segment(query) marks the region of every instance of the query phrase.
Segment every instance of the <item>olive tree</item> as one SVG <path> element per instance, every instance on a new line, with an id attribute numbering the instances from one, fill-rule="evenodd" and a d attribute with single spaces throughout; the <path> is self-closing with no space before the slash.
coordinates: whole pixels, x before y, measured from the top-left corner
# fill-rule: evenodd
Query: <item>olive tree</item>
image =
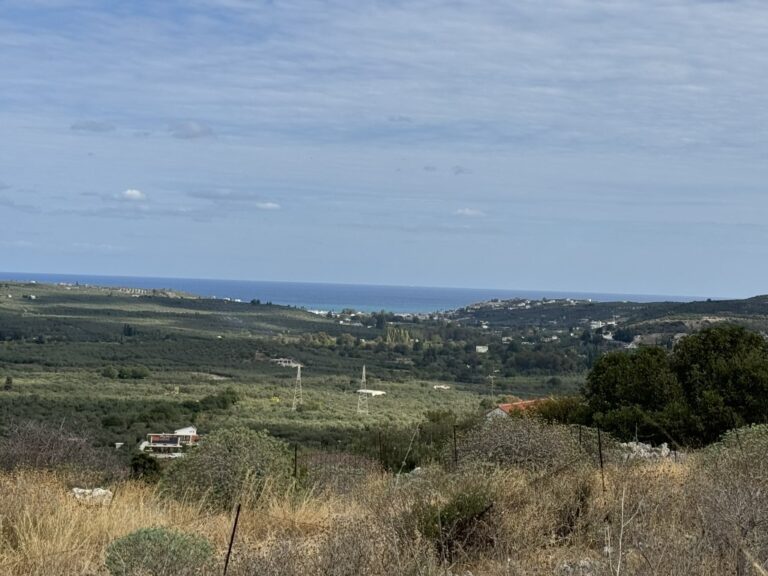
<path id="1" fill-rule="evenodd" d="M 204 498 L 213 506 L 229 507 L 240 501 L 257 498 L 267 479 L 281 482 L 288 478 L 290 470 L 290 458 L 287 444 L 271 436 L 265 431 L 256 431 L 241 427 L 220 429 L 204 437 L 197 448 L 190 450 L 186 455 L 173 463 L 162 480 L 162 485 L 165 490 L 179 497 Z"/>

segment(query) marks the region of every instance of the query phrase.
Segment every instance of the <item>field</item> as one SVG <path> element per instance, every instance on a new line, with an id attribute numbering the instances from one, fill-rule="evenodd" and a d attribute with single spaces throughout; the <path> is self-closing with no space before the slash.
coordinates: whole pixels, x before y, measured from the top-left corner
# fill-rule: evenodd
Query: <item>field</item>
<path id="1" fill-rule="evenodd" d="M 496 377 L 492 397 L 489 379 L 476 382 L 444 381 L 440 370 L 414 366 L 411 346 L 402 350 L 382 343 L 388 328 L 347 324 L 298 309 L 262 304 L 238 303 L 163 292 L 141 292 L 93 287 L 5 283 L 0 288 L 0 377 L 12 379 L 12 386 L 0 392 L 0 426 L 19 419 L 33 419 L 87 432 L 99 445 L 123 442 L 133 447 L 150 432 L 170 430 L 194 423 L 204 432 L 223 425 L 243 424 L 304 445 L 333 445 L 352 442 L 360 430 L 411 428 L 429 412 L 451 411 L 458 415 L 473 414 L 510 394 L 525 398 L 553 394 L 547 374 L 519 374 Z M 357 413 L 357 391 L 363 364 L 367 366 L 367 387 L 384 390 L 387 395 L 370 399 L 368 415 Z M 277 366 L 271 359 L 289 357 L 303 364 L 303 403 L 292 412 L 296 370 Z M 557 393 L 577 389 L 584 376 L 579 373 L 560 375 Z M 239 399 L 234 405 L 224 406 L 213 400 L 227 390 L 234 390 Z M 437 322 L 434 327 L 416 326 L 419 332 L 440 328 Z M 436 384 L 449 385 L 449 390 L 434 390 Z"/>
<path id="2" fill-rule="evenodd" d="M 631 450 L 608 434 L 582 425 L 560 425 L 525 416 L 486 421 L 483 413 L 503 399 L 564 395 L 578 390 L 593 359 L 618 346 L 599 333 L 552 340 L 559 327 L 542 321 L 495 328 L 478 319 L 406 318 L 390 314 L 318 316 L 302 310 L 259 303 L 238 303 L 163 292 L 138 293 L 93 287 L 4 284 L 0 292 L 0 571 L 11 576 L 48 574 L 194 576 L 222 573 L 237 507 L 242 511 L 228 574 L 374 576 L 459 574 L 588 576 L 766 574 L 768 543 L 761 528 L 766 521 L 765 425 L 729 432 L 721 442 L 703 449 L 630 458 Z M 169 431 L 194 423 L 206 437 L 187 457 L 160 465 L 134 448 L 150 432 Z M 71 487 L 108 487 L 115 496 L 108 505 L 87 505 L 72 498 Z M 363 365 L 367 367 L 366 387 L 387 392 L 369 399 L 368 414 L 359 414 L 357 390 Z M 293 411 L 296 371 L 273 362 L 286 357 L 302 363 L 302 402 Z M 554 411 L 584 407 L 577 397 L 545 403 Z"/>

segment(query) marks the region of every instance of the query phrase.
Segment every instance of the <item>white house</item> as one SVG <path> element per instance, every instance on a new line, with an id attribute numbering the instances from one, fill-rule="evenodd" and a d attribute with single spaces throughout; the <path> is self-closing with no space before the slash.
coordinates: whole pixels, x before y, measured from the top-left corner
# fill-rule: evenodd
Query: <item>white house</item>
<path id="1" fill-rule="evenodd" d="M 196 446 L 200 438 L 195 427 L 191 426 L 176 430 L 172 433 L 151 433 L 147 435 L 147 440 L 140 444 L 139 450 L 143 452 L 148 452 L 152 455 L 158 458 L 175 458 L 183 456 L 185 450 L 189 447 Z"/>

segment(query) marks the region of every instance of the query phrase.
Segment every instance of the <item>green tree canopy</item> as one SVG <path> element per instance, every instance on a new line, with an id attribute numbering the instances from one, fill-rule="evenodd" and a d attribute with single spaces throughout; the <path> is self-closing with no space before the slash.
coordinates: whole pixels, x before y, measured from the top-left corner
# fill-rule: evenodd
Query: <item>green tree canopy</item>
<path id="1" fill-rule="evenodd" d="M 671 354 L 658 347 L 642 348 L 635 352 L 616 352 L 607 354 L 598 359 L 587 377 L 584 392 L 594 422 L 624 438 L 632 436 L 637 429 L 648 439 L 686 444 L 705 444 L 716 440 L 727 430 L 744 424 L 765 422 L 768 417 L 768 345 L 761 335 L 733 325 L 719 325 L 685 337 L 674 348 Z"/>
<path id="2" fill-rule="evenodd" d="M 768 346 L 762 336 L 739 326 L 723 325 L 707 329 L 683 339 L 675 346 L 670 361 L 671 367 L 682 387 L 686 400 L 697 420 L 696 425 L 704 442 L 714 441 L 725 431 L 738 425 L 765 422 L 768 415 Z"/>
<path id="3" fill-rule="evenodd" d="M 682 393 L 674 374 L 670 368 L 666 352 L 659 347 L 645 347 L 631 353 L 621 352 L 614 352 L 604 355 L 598 359 L 588 376 L 585 391 L 585 395 L 593 412 L 603 412 L 620 407 L 630 407 L 634 406 L 653 411 L 660 410 L 670 402 L 679 399 Z"/>

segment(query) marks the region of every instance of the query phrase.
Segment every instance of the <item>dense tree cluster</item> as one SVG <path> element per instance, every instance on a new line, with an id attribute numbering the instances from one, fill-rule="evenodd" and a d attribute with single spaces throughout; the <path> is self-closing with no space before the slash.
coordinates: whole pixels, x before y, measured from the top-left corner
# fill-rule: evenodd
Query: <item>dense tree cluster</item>
<path id="1" fill-rule="evenodd" d="M 690 445 L 705 444 L 714 441 L 729 429 L 746 424 L 767 422 L 768 414 L 768 345 L 762 336 L 738 326 L 722 325 L 682 338 L 669 353 L 658 347 L 641 348 L 633 353 L 618 352 L 606 354 L 597 361 L 588 376 L 584 392 L 593 422 L 625 438 L 637 435 L 641 438 Z"/>

